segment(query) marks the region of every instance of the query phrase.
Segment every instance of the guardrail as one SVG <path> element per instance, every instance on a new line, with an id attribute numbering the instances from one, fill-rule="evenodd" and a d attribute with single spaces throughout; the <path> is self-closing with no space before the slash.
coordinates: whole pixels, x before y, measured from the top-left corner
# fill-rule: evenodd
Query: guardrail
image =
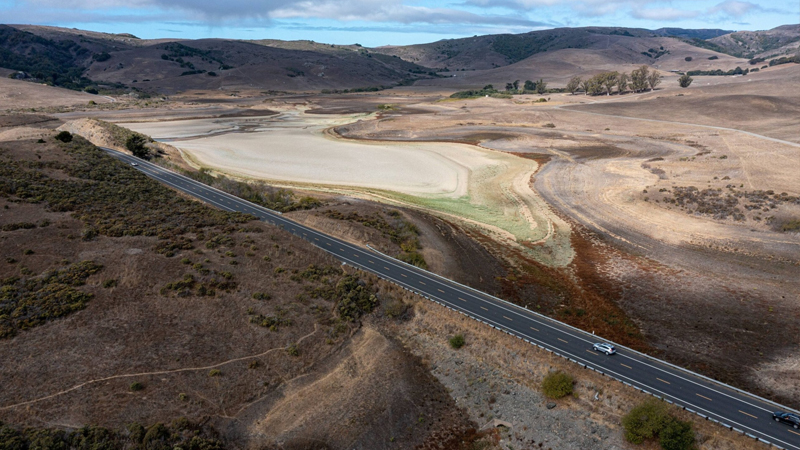
<path id="1" fill-rule="evenodd" d="M 777 449 L 785 450 L 785 448 L 708 416 L 644 389 L 586 364 L 581 363 L 576 360 L 540 344 L 528 340 L 502 325 L 498 326 L 487 322 L 432 298 L 412 288 L 408 288 L 402 282 L 385 278 L 371 271 L 365 266 L 352 265 L 355 269 L 374 274 L 391 282 L 410 292 L 483 324 L 517 338 L 548 352 L 604 376 L 612 379 L 634 389 L 668 403 L 706 420 L 714 422 L 730 430 L 751 438 L 759 442 Z M 697 376 L 719 385 L 788 410 L 791 410 L 784 406 L 696 373 L 623 346 L 619 345 L 620 347 L 659 363 L 662 363 L 688 374 Z M 480 294 L 502 302 L 521 310 L 531 313 L 544 319 L 570 328 L 586 336 L 593 336 L 582 330 L 555 320 L 536 312 L 490 295 L 432 272 L 424 271 L 446 282 L 452 283 Z M 370 250 L 410 267 L 418 270 L 422 269 L 387 255 L 367 244 Z"/>

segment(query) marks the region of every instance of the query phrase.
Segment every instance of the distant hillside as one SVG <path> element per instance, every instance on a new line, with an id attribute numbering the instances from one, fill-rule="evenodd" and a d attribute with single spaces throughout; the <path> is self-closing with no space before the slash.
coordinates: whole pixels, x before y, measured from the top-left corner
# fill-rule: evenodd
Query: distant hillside
<path id="1" fill-rule="evenodd" d="M 373 51 L 399 57 L 426 66 L 452 70 L 471 70 L 490 69 L 515 63 L 538 53 L 573 48 L 579 49 L 592 48 L 601 48 L 614 37 L 654 37 L 654 33 L 645 29 L 590 27 L 586 28 L 561 28 L 518 34 L 486 35 L 469 38 L 442 40 L 434 43 L 405 46 L 376 47 Z"/>
<path id="2" fill-rule="evenodd" d="M 726 53 L 731 55 L 749 58 L 756 57 L 767 57 L 784 55 L 796 51 L 800 44 L 800 25 L 785 25 L 770 30 L 762 31 L 740 31 L 713 38 L 708 41 L 722 49 Z"/>
<path id="3" fill-rule="evenodd" d="M 574 76 L 589 77 L 601 72 L 610 71 L 629 72 L 641 65 L 647 65 L 665 73 L 669 71 L 720 70 L 726 71 L 740 67 L 744 68 L 749 67 L 746 59 L 734 57 L 691 45 L 681 39 L 666 37 L 632 37 L 620 35 L 603 35 L 602 39 L 594 40 L 589 48 L 567 48 L 537 53 L 521 61 L 500 67 L 482 70 L 471 70 L 452 72 L 446 77 L 419 81 L 417 85 L 432 85 L 457 89 L 468 89 L 479 88 L 489 84 L 502 88 L 507 82 L 543 79 L 552 87 L 564 87 L 569 79 Z"/>
<path id="4" fill-rule="evenodd" d="M 91 64 L 93 60 L 102 59 L 103 51 L 107 48 L 94 45 L 83 45 L 70 39 L 53 40 L 8 26 L 0 25 L 0 67 L 24 72 L 37 79 L 52 85 L 75 89 L 81 89 L 91 84 L 90 80 L 84 77 L 85 67 Z"/>
<path id="5" fill-rule="evenodd" d="M 555 79 L 573 74 L 589 74 L 615 67 L 646 64 L 665 70 L 728 70 L 742 64 L 741 58 L 772 57 L 795 53 L 800 39 L 800 25 L 789 25 L 766 31 L 728 33 L 724 30 L 667 28 L 655 30 L 608 27 L 561 28 L 518 34 L 487 35 L 415 45 L 366 48 L 359 45 L 335 45 L 309 41 L 203 39 L 199 40 L 141 39 L 129 34 L 112 34 L 34 25 L 0 25 L 0 67 L 24 72 L 35 81 L 89 92 L 116 93 L 136 91 L 152 94 L 168 94 L 195 89 L 256 89 L 286 91 L 306 91 L 385 88 L 425 80 L 424 84 L 451 84 L 436 73 L 449 72 L 449 78 L 468 78 L 479 84 L 480 80 L 516 77 L 522 80 L 540 77 Z"/>
<path id="6" fill-rule="evenodd" d="M 320 44 L 316 46 L 284 42 L 282 46 L 272 41 L 244 41 L 219 39 L 191 40 L 142 40 L 130 35 L 118 35 L 39 26 L 0 26 L 0 67 L 26 72 L 37 80 L 73 89 L 108 89 L 125 87 L 151 93 L 169 94 L 190 89 L 233 89 L 250 88 L 270 90 L 307 90 L 387 87 L 412 82 L 417 78 L 433 76 L 431 69 L 394 57 L 375 53 L 357 46 L 340 47 Z"/>
<path id="7" fill-rule="evenodd" d="M 711 29 L 694 29 L 672 28 L 660 28 L 656 30 L 653 30 L 655 34 L 662 36 L 671 36 L 706 40 L 734 32 L 733 30 Z"/>

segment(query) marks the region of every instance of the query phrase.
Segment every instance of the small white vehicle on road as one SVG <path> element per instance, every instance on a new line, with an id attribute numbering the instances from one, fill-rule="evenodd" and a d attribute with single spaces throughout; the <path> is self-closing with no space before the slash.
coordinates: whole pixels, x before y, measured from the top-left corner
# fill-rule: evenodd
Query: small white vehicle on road
<path id="1" fill-rule="evenodd" d="M 592 348 L 596 351 L 602 352 L 607 354 L 608 355 L 612 355 L 616 353 L 616 349 L 615 348 L 612 344 L 606 343 L 595 343 Z"/>
<path id="2" fill-rule="evenodd" d="M 135 167 L 138 166 L 138 163 L 134 162 L 131 162 L 130 165 Z"/>

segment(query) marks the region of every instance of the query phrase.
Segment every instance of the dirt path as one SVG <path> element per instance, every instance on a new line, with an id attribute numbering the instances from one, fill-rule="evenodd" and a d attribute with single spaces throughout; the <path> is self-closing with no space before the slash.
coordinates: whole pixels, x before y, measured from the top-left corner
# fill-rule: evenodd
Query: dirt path
<path id="1" fill-rule="evenodd" d="M 231 363 L 265 356 L 272 352 L 280 350 L 285 350 L 286 347 L 276 347 L 258 354 L 241 357 L 228 360 L 211 365 L 198 367 L 192 367 L 168 370 L 115 375 L 86 381 L 67 389 L 35 399 L 10 405 L 0 407 L 0 410 L 6 410 L 22 406 L 30 405 L 36 403 L 63 395 L 89 385 L 116 379 L 160 375 L 192 371 L 201 371 L 213 369 L 224 366 Z M 301 337 L 295 344 L 298 344 L 318 331 L 318 327 L 315 323 L 314 331 Z"/>

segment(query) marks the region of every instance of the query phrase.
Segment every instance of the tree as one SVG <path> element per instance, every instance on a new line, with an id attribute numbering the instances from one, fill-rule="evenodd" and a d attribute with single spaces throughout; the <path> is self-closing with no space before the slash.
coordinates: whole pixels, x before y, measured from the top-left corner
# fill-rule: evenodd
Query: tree
<path id="1" fill-rule="evenodd" d="M 586 79 L 588 80 L 583 80 L 581 83 L 581 87 L 586 95 L 589 95 L 589 93 L 591 85 L 591 79 Z"/>
<path id="2" fill-rule="evenodd" d="M 569 82 L 567 84 L 566 88 L 573 96 L 575 93 L 581 85 L 582 81 L 580 77 L 576 76 L 572 78 L 571 78 Z"/>
<path id="3" fill-rule="evenodd" d="M 540 95 L 542 95 L 546 93 L 547 85 L 547 83 L 543 81 L 543 79 L 539 78 L 541 79 L 536 82 L 536 92 Z"/>
<path id="4" fill-rule="evenodd" d="M 515 80 L 513 83 L 513 87 L 515 91 L 517 91 L 519 90 L 519 86 L 520 80 Z"/>
<path id="5" fill-rule="evenodd" d="M 680 87 L 685 88 L 689 87 L 693 80 L 693 78 L 687 74 L 684 74 L 679 78 L 678 82 L 680 86 Z"/>
<path id="6" fill-rule="evenodd" d="M 483 90 L 490 91 L 494 91 L 494 88 L 492 84 L 489 84 L 485 86 L 484 85 Z"/>
<path id="7" fill-rule="evenodd" d="M 617 72 L 609 72 L 604 74 L 603 81 L 608 96 L 612 94 L 614 88 L 617 84 L 619 73 Z"/>
<path id="8" fill-rule="evenodd" d="M 135 134 L 129 137 L 126 141 L 125 146 L 135 157 L 147 160 L 149 160 L 151 156 L 150 150 L 146 147 L 147 139 L 141 135 Z"/>
<path id="9" fill-rule="evenodd" d="M 629 75 L 625 73 L 621 73 L 618 77 L 617 81 L 617 85 L 618 93 L 622 94 L 624 92 L 627 90 L 629 81 L 630 79 Z"/>
<path id="10" fill-rule="evenodd" d="M 655 70 L 648 76 L 647 81 L 650 86 L 651 90 L 655 90 L 655 87 L 660 84 L 662 76 Z"/>
<path id="11" fill-rule="evenodd" d="M 514 90 L 514 84 L 510 82 L 507 82 L 505 88 L 506 91 L 510 91 Z"/>
<path id="12" fill-rule="evenodd" d="M 535 91 L 536 87 L 536 85 L 533 81 L 529 80 L 526 80 L 524 83 L 524 91 Z"/>
<path id="13" fill-rule="evenodd" d="M 72 134 L 70 132 L 66 131 L 60 131 L 55 137 L 55 139 L 65 143 L 71 142 L 73 138 Z"/>
<path id="14" fill-rule="evenodd" d="M 649 73 L 649 69 L 646 65 L 642 65 L 639 69 L 635 69 L 631 74 L 631 86 L 634 92 L 639 92 L 645 90 L 647 87 L 647 81 Z"/>

